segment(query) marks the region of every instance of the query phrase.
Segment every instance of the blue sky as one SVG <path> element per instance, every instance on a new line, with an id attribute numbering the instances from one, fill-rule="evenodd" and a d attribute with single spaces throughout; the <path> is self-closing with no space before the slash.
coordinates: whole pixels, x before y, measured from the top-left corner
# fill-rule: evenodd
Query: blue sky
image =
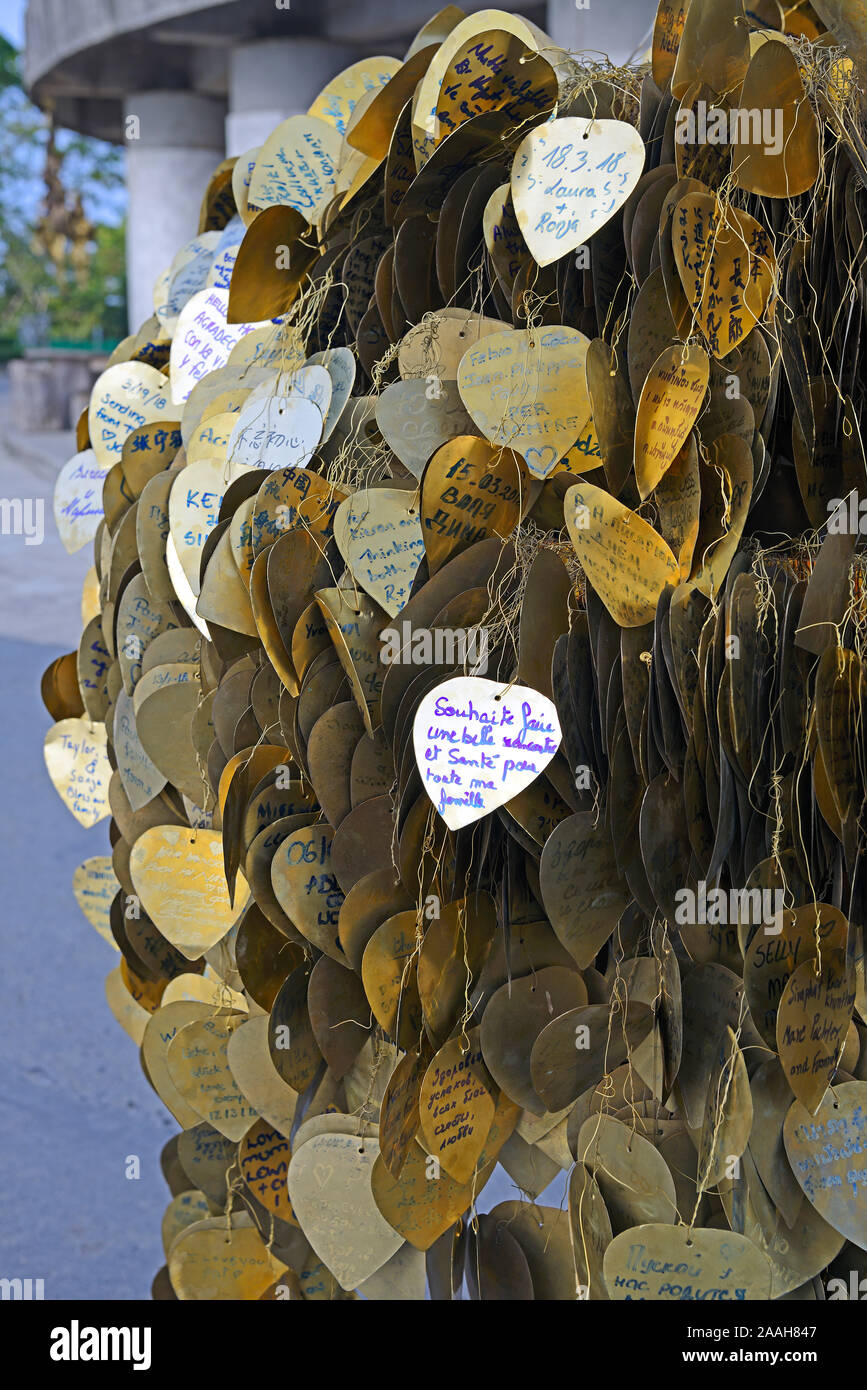
<path id="1" fill-rule="evenodd" d="M 124 214 L 125 196 L 121 191 L 110 193 L 98 187 L 85 200 L 88 212 L 99 220 L 111 223 L 119 221 Z M 24 47 L 24 17 L 28 0 L 0 0 L 0 33 L 19 47 Z M 41 160 L 34 164 L 32 184 L 20 192 L 24 202 L 35 210 L 42 196 L 41 173 Z"/>
<path id="2" fill-rule="evenodd" d="M 24 14 L 26 6 L 26 0 L 0 0 L 0 33 L 20 47 L 23 43 L 24 21 Z"/>

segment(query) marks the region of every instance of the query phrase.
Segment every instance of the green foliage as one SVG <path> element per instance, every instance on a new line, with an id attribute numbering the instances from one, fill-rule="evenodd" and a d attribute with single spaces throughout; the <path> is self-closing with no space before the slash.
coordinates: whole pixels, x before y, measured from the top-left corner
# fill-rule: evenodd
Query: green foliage
<path id="1" fill-rule="evenodd" d="M 20 57 L 18 51 L 4 36 L 0 35 L 0 90 L 4 90 L 11 86 L 20 88 L 22 84 L 21 80 Z"/>
<path id="2" fill-rule="evenodd" d="M 44 189 L 42 178 L 50 132 L 49 120 L 29 100 L 22 86 L 19 52 L 0 35 L 0 329 L 5 339 L 38 320 L 43 338 L 95 341 L 118 339 L 126 333 L 124 225 L 121 215 L 124 158 L 119 148 L 67 131 L 57 132 L 56 143 L 61 158 L 61 179 L 68 198 L 79 192 L 94 229 L 84 273 L 76 277 L 71 267 L 57 268 L 35 240 Z"/>
<path id="3" fill-rule="evenodd" d="M 61 295 L 56 296 L 50 306 L 51 337 L 69 340 L 119 340 L 127 334 L 127 312 L 125 290 L 125 229 L 123 225 L 117 226 L 99 225 L 96 230 L 86 286 L 79 286 L 73 277 Z"/>

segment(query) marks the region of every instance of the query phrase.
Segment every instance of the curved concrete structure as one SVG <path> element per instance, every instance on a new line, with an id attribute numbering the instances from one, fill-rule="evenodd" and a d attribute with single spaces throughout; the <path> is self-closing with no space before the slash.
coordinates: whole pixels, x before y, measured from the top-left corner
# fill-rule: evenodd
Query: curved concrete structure
<path id="1" fill-rule="evenodd" d="M 127 146 L 129 223 L 127 258 L 131 331 L 152 313 L 152 285 L 182 244 L 196 233 L 200 198 L 209 174 L 226 153 L 236 156 L 256 146 L 285 117 L 305 111 L 331 76 L 361 57 L 381 53 L 402 57 L 415 32 L 441 7 L 436 0 L 29 0 L 26 18 L 25 82 L 36 104 L 54 111 L 60 125 Z M 657 0 L 558 0 L 528 4 L 501 2 L 499 7 L 530 18 L 564 49 L 606 51 L 615 61 L 625 61 L 650 33 Z M 460 4 L 466 14 L 493 7 L 489 0 Z"/>
<path id="2" fill-rule="evenodd" d="M 179 89 L 225 98 L 228 94 L 231 49 L 254 40 L 314 38 L 340 46 L 355 46 L 368 53 L 379 51 L 401 56 L 410 38 L 438 7 L 429 0 L 293 0 L 283 8 L 274 0 L 107 0 L 29 0 L 26 22 L 26 83 L 37 105 L 52 103 L 61 124 L 112 140 L 121 139 L 123 100 L 131 92 L 140 90 Z M 545 4 L 505 4 L 501 8 L 520 11 L 544 26 Z M 487 7 L 471 2 L 460 7 L 469 12 Z"/>
<path id="3" fill-rule="evenodd" d="M 333 47 L 335 72 L 354 56 L 377 51 L 401 56 L 414 33 L 437 9 L 436 0 L 29 0 L 26 15 L 25 83 L 37 105 L 53 108 L 61 125 L 116 142 L 122 138 L 123 102 L 132 91 L 180 90 L 228 100 L 237 83 L 236 54 L 254 44 L 303 47 L 302 41 Z M 657 0 L 548 0 L 522 4 L 501 0 L 499 7 L 531 18 L 565 49 L 607 54 L 616 62 L 626 61 L 650 37 Z M 485 0 L 466 0 L 459 6 L 466 14 L 492 7 Z M 258 78 L 271 86 L 278 66 L 269 58 Z"/>

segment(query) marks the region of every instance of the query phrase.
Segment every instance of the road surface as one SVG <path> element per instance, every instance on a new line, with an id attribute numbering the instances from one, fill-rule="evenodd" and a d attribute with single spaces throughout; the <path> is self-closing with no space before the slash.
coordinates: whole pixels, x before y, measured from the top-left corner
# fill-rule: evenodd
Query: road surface
<path id="1" fill-rule="evenodd" d="M 52 720 L 39 699 L 40 676 L 53 657 L 78 645 L 81 583 L 92 557 L 85 551 L 68 557 L 56 535 L 51 502 L 55 473 L 76 450 L 69 434 L 22 435 L 10 427 L 5 384 L 0 381 L 0 498 L 44 499 L 45 537 L 42 545 L 26 545 L 23 536 L 0 535 L 0 730 L 5 774 L 0 809 L 3 1004 L 0 1019 L 0 1278 L 44 1279 L 45 1299 L 147 1299 L 152 1277 L 164 1260 L 159 1237 L 160 1217 L 170 1195 L 159 1170 L 159 1150 L 176 1127 L 142 1075 L 137 1049 L 108 1013 L 103 982 L 119 958 L 84 919 L 71 893 L 74 868 L 89 856 L 109 853 L 107 821 L 85 832 L 64 807 L 47 777 L 41 743 Z M 140 1155 L 141 1179 L 124 1177 L 126 1157 Z"/>

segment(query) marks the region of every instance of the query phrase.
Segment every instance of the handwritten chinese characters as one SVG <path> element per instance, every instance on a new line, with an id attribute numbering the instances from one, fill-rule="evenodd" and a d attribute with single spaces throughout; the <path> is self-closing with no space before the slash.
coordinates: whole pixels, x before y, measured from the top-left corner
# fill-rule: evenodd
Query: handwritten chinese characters
<path id="1" fill-rule="evenodd" d="M 733 207 L 726 208 L 724 213 L 717 198 L 712 194 L 690 193 L 677 204 L 674 211 L 671 234 L 676 265 L 688 303 L 706 340 L 710 356 L 722 359 L 742 342 L 765 313 L 775 279 L 776 265 L 770 233 L 748 214 Z"/>

